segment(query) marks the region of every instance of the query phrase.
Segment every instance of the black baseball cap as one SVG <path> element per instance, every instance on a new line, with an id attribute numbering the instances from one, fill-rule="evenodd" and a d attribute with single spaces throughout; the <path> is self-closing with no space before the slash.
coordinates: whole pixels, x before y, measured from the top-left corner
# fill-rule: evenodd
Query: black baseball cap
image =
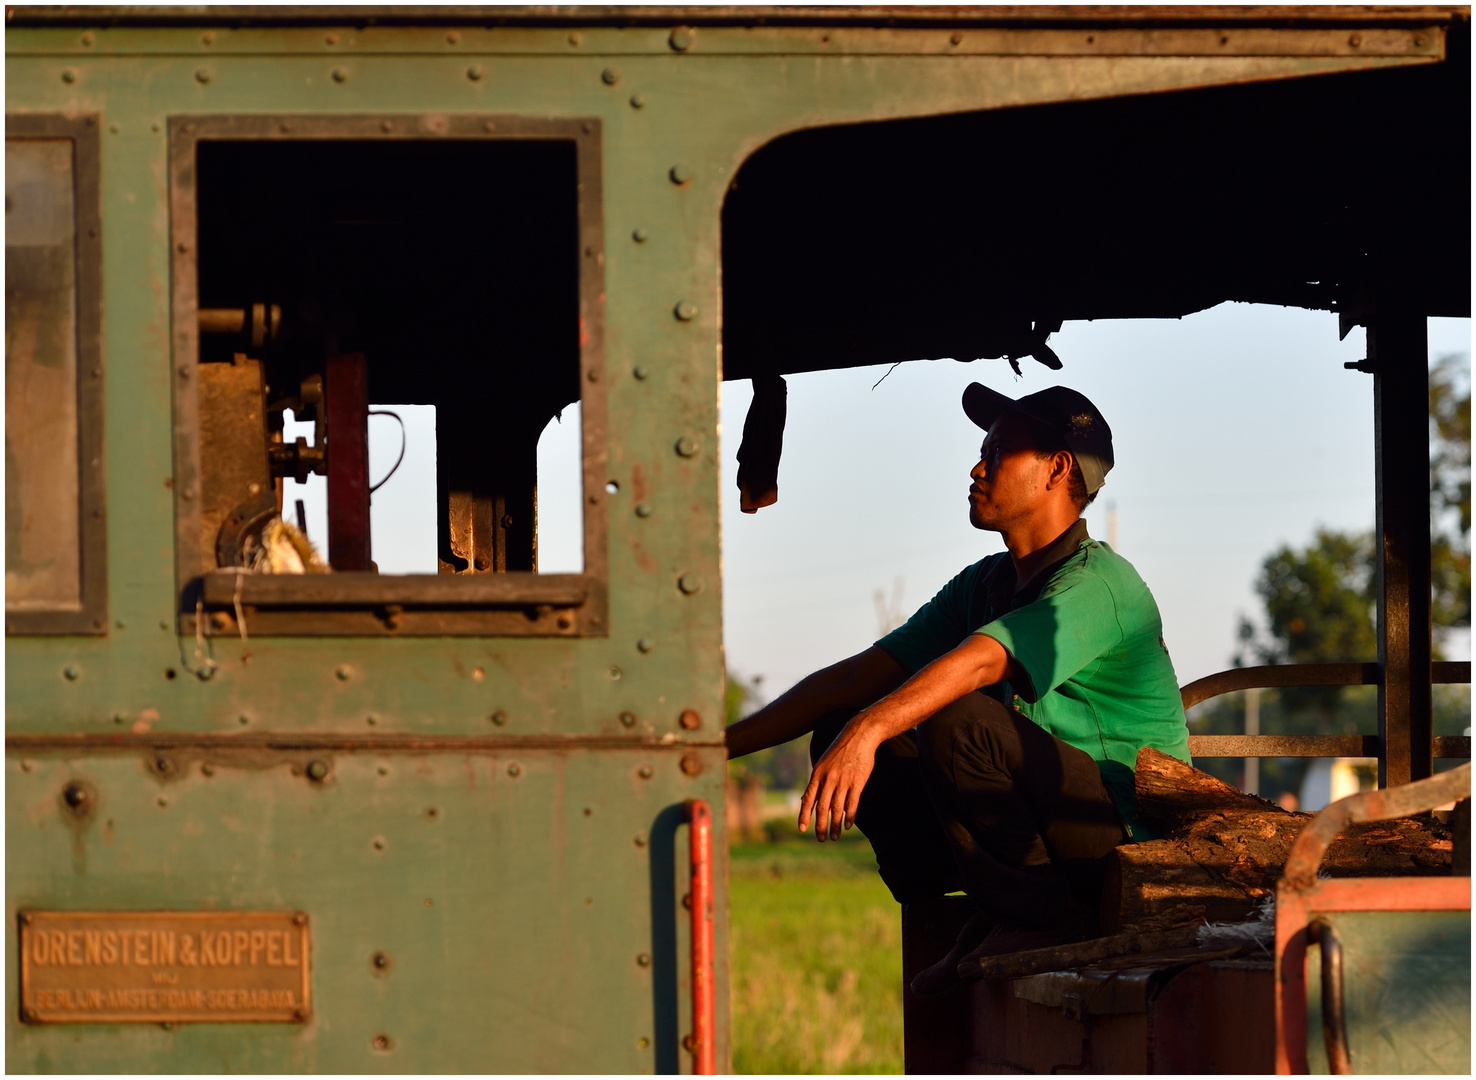
<path id="1" fill-rule="evenodd" d="M 987 431 L 1005 411 L 1011 411 L 1035 423 L 1059 438 L 1077 460 L 1089 495 L 1100 489 L 1114 463 L 1110 428 L 1096 407 L 1083 394 L 1065 387 L 1055 386 L 1015 400 L 977 383 L 971 383 L 963 393 L 963 410 L 975 424 Z"/>

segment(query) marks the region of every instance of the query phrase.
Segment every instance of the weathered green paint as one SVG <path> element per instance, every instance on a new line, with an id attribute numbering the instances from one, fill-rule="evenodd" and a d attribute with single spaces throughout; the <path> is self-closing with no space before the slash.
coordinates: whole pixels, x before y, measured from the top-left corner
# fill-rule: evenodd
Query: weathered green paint
<path id="1" fill-rule="evenodd" d="M 1346 1025 L 1353 1072 L 1361 1074 L 1469 1074 L 1471 1070 L 1471 912 L 1341 912 L 1322 916 L 1335 928 L 1343 944 Z M 1320 947 L 1310 946 L 1307 952 L 1308 990 L 1308 1061 L 1310 1073 L 1326 1075 L 1329 1071 L 1321 1017 Z"/>
<path id="2" fill-rule="evenodd" d="M 249 733 L 452 736 L 640 736 L 671 741 L 656 747 L 337 753 L 326 785 L 291 774 L 302 753 L 271 753 L 203 775 L 199 755 L 162 783 L 143 754 L 14 750 L 7 755 L 7 944 L 13 957 L 19 908 L 302 908 L 313 918 L 314 1019 L 305 1025 L 33 1026 L 18 1023 L 15 964 L 7 968 L 7 1063 L 18 1071 L 645 1071 L 690 1065 L 675 1043 L 686 1030 L 686 943 L 662 940 L 681 910 L 660 884 L 686 865 L 672 830 L 674 808 L 691 796 L 712 800 L 722 834 L 722 664 L 717 425 L 720 363 L 720 210 L 727 186 L 745 157 L 780 133 L 813 126 L 1118 95 L 1428 61 L 1438 42 L 1365 56 L 1316 40 L 1224 46 L 1056 31 L 951 40 L 947 29 L 698 28 L 686 54 L 672 51 L 668 28 L 464 28 L 352 28 L 221 29 L 11 28 L 6 35 L 8 112 L 96 112 L 101 119 L 109 612 L 106 637 L 7 639 L 8 734 Z M 235 637 L 204 643 L 220 667 L 204 681 L 194 639 L 175 635 L 167 131 L 172 115 L 342 113 L 596 116 L 602 122 L 610 477 L 621 485 L 610 509 L 610 636 L 578 639 L 250 639 L 248 663 Z M 74 776 L 95 784 L 101 801 L 85 827 L 68 825 L 58 792 Z M 719 1062 L 727 1061 L 726 966 L 719 960 Z M 677 759 L 695 742 L 705 768 L 689 779 Z M 726 957 L 725 888 L 718 882 L 718 955 Z M 395 959 L 389 974 L 375 975 L 368 957 L 381 948 Z M 676 723 L 686 707 L 703 718 L 693 733 Z M 676 583 L 688 573 L 705 584 L 689 596 Z M 692 320 L 672 317 L 679 300 L 697 306 Z M 694 457 L 673 451 L 683 436 L 699 444 Z M 676 164 L 693 176 L 680 188 L 668 176 Z M 394 1040 L 387 1054 L 370 1046 L 379 1032 Z M 618 60 L 614 86 L 600 76 Z"/>

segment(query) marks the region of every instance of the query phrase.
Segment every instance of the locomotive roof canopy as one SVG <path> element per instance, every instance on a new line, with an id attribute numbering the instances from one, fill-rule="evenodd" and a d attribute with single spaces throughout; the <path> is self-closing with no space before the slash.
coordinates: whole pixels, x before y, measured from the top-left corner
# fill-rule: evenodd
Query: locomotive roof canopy
<path id="1" fill-rule="evenodd" d="M 1063 319 L 1175 318 L 1230 300 L 1339 311 L 1344 328 L 1363 323 L 1375 302 L 1438 317 L 1470 315 L 1470 36 L 1465 26 L 1450 33 L 1446 62 L 1417 67 L 801 131 L 778 138 L 749 157 L 735 178 L 723 212 L 725 376 L 729 379 L 924 358 L 1019 356 Z"/>

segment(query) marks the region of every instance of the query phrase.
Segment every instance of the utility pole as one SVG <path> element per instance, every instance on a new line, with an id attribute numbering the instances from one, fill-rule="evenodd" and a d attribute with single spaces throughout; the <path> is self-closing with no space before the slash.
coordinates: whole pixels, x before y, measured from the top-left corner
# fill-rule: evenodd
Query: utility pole
<path id="1" fill-rule="evenodd" d="M 1245 691 L 1245 709 L 1244 732 L 1246 736 L 1256 736 L 1260 734 L 1260 725 L 1259 704 L 1261 692 L 1259 688 L 1252 688 Z M 1242 789 L 1246 794 L 1259 795 L 1259 758 L 1247 756 L 1244 760 L 1244 779 Z"/>

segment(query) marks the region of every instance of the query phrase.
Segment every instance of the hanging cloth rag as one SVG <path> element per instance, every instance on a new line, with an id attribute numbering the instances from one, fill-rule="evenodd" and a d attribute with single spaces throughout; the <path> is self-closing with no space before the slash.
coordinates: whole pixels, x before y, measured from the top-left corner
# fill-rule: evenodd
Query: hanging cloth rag
<path id="1" fill-rule="evenodd" d="M 744 423 L 743 438 L 736 457 L 739 463 L 737 482 L 740 492 L 740 507 L 743 513 L 755 513 L 759 508 L 771 505 L 777 501 L 777 475 L 781 453 L 787 409 L 787 385 L 780 375 L 758 375 L 753 378 L 754 395 Z"/>

